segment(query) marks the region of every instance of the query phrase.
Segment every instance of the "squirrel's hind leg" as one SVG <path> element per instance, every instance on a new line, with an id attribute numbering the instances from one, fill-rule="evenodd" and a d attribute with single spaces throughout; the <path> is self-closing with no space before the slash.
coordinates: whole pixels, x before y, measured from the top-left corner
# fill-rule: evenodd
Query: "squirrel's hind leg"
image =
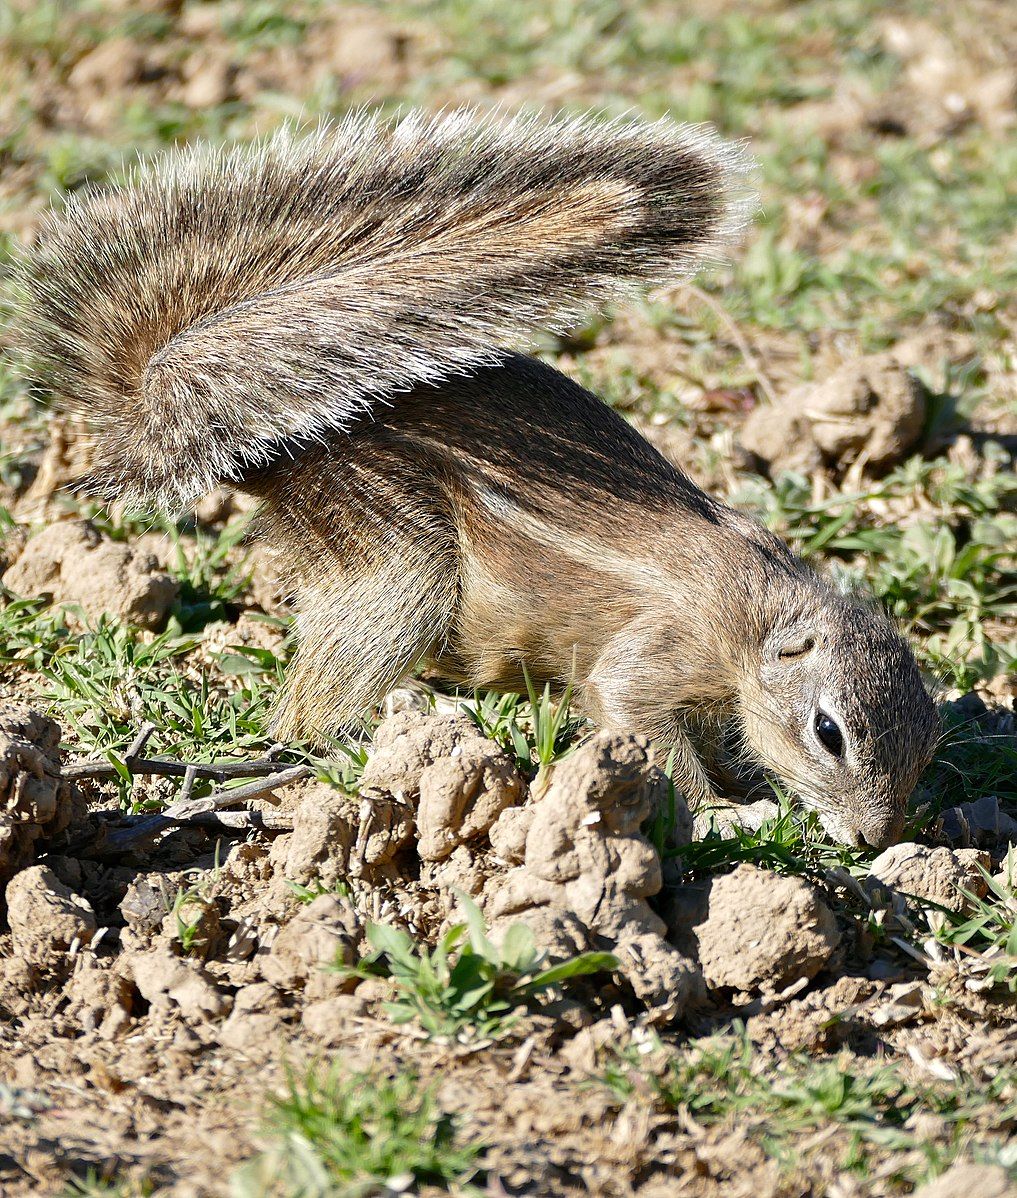
<path id="1" fill-rule="evenodd" d="M 298 648 L 288 668 L 283 694 L 274 723 L 274 734 L 282 740 L 303 740 L 320 743 L 354 724 L 370 708 L 443 637 L 454 615 L 458 592 L 455 570 L 439 559 L 426 564 L 399 559 L 388 568 L 353 577 L 347 572 L 330 585 L 303 586 L 299 595 Z"/>
<path id="2" fill-rule="evenodd" d="M 443 643 L 457 610 L 459 599 L 459 536 L 445 493 L 432 476 L 386 443 L 382 424 L 365 424 L 358 438 L 338 435 L 329 443 L 306 450 L 247 481 L 246 488 L 265 501 L 260 523 L 291 583 L 297 601 L 298 648 L 287 669 L 283 693 L 273 727 L 277 738 L 322 744 L 356 724 L 404 674 Z"/>

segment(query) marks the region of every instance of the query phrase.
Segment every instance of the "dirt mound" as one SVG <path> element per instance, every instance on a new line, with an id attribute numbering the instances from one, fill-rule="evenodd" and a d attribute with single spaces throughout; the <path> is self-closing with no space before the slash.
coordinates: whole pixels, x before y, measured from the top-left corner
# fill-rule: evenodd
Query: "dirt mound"
<path id="1" fill-rule="evenodd" d="M 664 773 L 652 765 L 645 739 L 599 733 L 557 768 L 547 791 L 523 814 L 509 816 L 509 829 L 494 841 L 521 855 L 521 863 L 488 888 L 491 913 L 502 922 L 521 919 L 535 926 L 549 948 L 574 950 L 577 941 L 614 949 L 625 964 L 627 978 L 656 1018 L 671 1018 L 702 998 L 702 984 L 696 967 L 665 940 L 665 924 L 646 901 L 660 890 L 662 883 L 660 858 L 640 830 L 642 824 L 671 797 Z M 688 843 L 692 821 L 682 799 L 677 797 L 672 842 Z"/>
<path id="2" fill-rule="evenodd" d="M 923 431 L 927 407 L 927 389 L 890 353 L 857 358 L 821 381 L 793 389 L 777 403 L 759 407 L 750 414 L 738 436 L 740 444 L 774 472 L 782 470 L 810 471 L 824 464 L 841 471 L 848 463 L 863 463 L 871 470 L 881 473 L 897 463 L 915 447 Z"/>
<path id="3" fill-rule="evenodd" d="M 671 909 L 677 943 L 689 946 L 710 989 L 775 994 L 811 980 L 828 962 L 841 941 L 834 915 L 812 885 L 799 878 L 781 876 L 745 863 L 734 870 L 686 892 L 683 904 Z"/>
<path id="4" fill-rule="evenodd" d="M 80 606 L 91 620 L 109 613 L 142 628 L 157 629 L 163 624 L 178 593 L 178 583 L 161 569 L 155 556 L 108 539 L 87 521 L 71 521 L 52 524 L 26 542 L 20 555 L 4 575 L 4 585 L 17 594 L 31 596 L 50 595 L 55 602 Z"/>
<path id="5" fill-rule="evenodd" d="M 25 707 L 15 707 L 0 710 L 0 885 L 6 882 L 17 870 L 31 861 L 37 844 L 53 837 L 67 826 L 73 814 L 74 796 L 71 786 L 62 780 L 59 760 L 60 728 L 54 721 Z"/>

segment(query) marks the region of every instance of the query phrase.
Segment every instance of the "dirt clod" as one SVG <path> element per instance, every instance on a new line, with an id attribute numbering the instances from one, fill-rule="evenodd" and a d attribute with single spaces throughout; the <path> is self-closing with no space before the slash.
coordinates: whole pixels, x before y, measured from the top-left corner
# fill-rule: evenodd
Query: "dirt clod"
<path id="1" fill-rule="evenodd" d="M 988 854 L 971 849 L 952 850 L 944 847 L 932 847 L 911 843 L 903 843 L 886 850 L 871 864 L 868 885 L 876 889 L 883 888 L 902 896 L 928 900 L 956 911 L 965 911 L 971 905 L 962 890 L 982 898 L 987 892 L 987 884 L 979 867 L 986 868 L 991 864 Z"/>
<path id="2" fill-rule="evenodd" d="M 63 973 L 68 952 L 74 944 L 83 945 L 89 942 L 98 928 L 95 914 L 88 902 L 65 886 L 47 866 L 36 865 L 21 871 L 8 883 L 6 890 L 7 916 L 12 936 L 14 953 L 31 963 Z"/>
<path id="3" fill-rule="evenodd" d="M 349 901 L 334 895 L 322 895 L 298 910 L 259 958 L 262 976 L 268 982 L 283 991 L 305 991 L 309 998 L 326 997 L 348 987 L 347 980 L 329 970 L 329 966 L 354 964 L 363 933 L 360 919 Z"/>
<path id="4" fill-rule="evenodd" d="M 136 987 L 143 998 L 158 1010 L 167 1013 L 175 1009 L 188 1021 L 201 1021 L 223 1017 L 232 1006 L 231 999 L 217 986 L 213 977 L 197 962 L 180 958 L 172 953 L 169 948 L 159 945 L 151 950 L 134 956 L 127 964 Z"/>
<path id="5" fill-rule="evenodd" d="M 420 803 L 417 816 L 419 856 L 425 860 L 440 860 L 450 855 L 458 845 L 474 839 L 487 831 L 505 808 L 518 802 L 522 793 L 522 781 L 513 763 L 497 744 L 477 735 L 457 745 L 450 757 L 437 762 L 423 773 L 420 784 Z"/>
<path id="6" fill-rule="evenodd" d="M 790 391 L 778 404 L 757 408 L 749 417 L 740 433 L 740 444 L 775 470 L 807 467 L 823 461 L 835 467 L 862 457 L 871 469 L 882 472 L 901 460 L 916 444 L 924 428 L 927 393 L 922 384 L 898 362 L 891 352 L 855 359 L 816 384 L 808 384 Z"/>
<path id="7" fill-rule="evenodd" d="M 1002 1166 L 960 1163 L 954 1165 L 939 1177 L 916 1190 L 913 1198 L 1012 1198 L 1017 1191 Z"/>
<path id="8" fill-rule="evenodd" d="M 107 539 L 87 520 L 53 523 L 27 542 L 22 553 L 4 576 L 4 584 L 17 594 L 31 596 L 49 594 L 56 603 L 80 605 L 89 618 L 96 619 L 108 613 L 143 628 L 156 629 L 162 625 L 178 593 L 178 583 L 161 570 L 155 556 Z"/>
<path id="9" fill-rule="evenodd" d="M 59 754 L 61 730 L 53 720 L 26 707 L 16 706 L 0 711 L 0 886 L 31 860 L 37 841 L 57 834 L 67 826 L 72 816 L 73 794 L 71 786 L 61 780 Z"/>
<path id="10" fill-rule="evenodd" d="M 680 943 L 690 934 L 708 987 L 746 992 L 776 993 L 803 979 L 812 979 L 829 960 L 840 941 L 835 918 L 814 887 L 800 878 L 781 876 L 745 863 L 728 874 L 713 878 L 703 886 L 703 909 L 689 930 L 678 929 Z"/>
<path id="11" fill-rule="evenodd" d="M 412 808 L 399 800 L 380 796 L 359 800 L 321 783 L 308 789 L 294 815 L 293 833 L 277 841 L 273 851 L 274 858 L 282 863 L 285 876 L 296 883 L 318 882 L 327 889 L 346 877 L 359 877 L 389 862 L 412 837 L 414 825 Z"/>

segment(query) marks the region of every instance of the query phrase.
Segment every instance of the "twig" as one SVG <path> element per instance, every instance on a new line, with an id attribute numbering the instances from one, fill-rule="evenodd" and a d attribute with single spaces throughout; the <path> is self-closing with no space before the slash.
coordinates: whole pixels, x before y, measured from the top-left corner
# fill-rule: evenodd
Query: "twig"
<path id="1" fill-rule="evenodd" d="M 200 823 L 204 817 L 217 815 L 225 809 L 230 808 L 306 778 L 314 772 L 311 766 L 291 766 L 271 776 L 198 799 L 186 798 L 171 805 L 162 812 L 137 818 L 136 822 L 122 828 L 110 829 L 100 847 L 104 851 L 120 852 L 133 848 L 170 827 L 182 823 Z M 240 820 L 242 827 L 248 825 Z M 258 813 L 240 813 L 253 815 Z"/>
<path id="2" fill-rule="evenodd" d="M 687 283 L 682 285 L 684 289 L 712 311 L 718 320 L 723 326 L 771 404 L 778 404 L 778 397 L 775 389 L 750 343 L 729 314 L 719 302 L 707 292 L 693 284 Z"/>
<path id="3" fill-rule="evenodd" d="M 129 770 L 137 760 L 148 741 L 156 730 L 156 724 L 147 721 L 142 727 L 125 755 L 125 764 Z"/>
<path id="4" fill-rule="evenodd" d="M 245 761 L 231 760 L 209 763 L 187 763 L 171 759 L 155 758 L 125 757 L 124 764 L 132 776 L 186 777 L 191 770 L 195 779 L 205 779 L 221 783 L 237 778 L 265 776 L 283 771 L 291 767 L 267 757 Z M 92 780 L 100 781 L 116 779 L 121 774 L 111 761 L 71 761 L 63 766 L 62 776 L 71 781 Z"/>
<path id="5" fill-rule="evenodd" d="M 244 830 L 271 831 L 275 832 L 292 831 L 294 824 L 293 815 L 270 811 L 249 810 L 229 811 L 200 811 L 188 817 L 179 817 L 173 821 L 175 825 L 221 828 L 231 831 Z"/>
<path id="6" fill-rule="evenodd" d="M 190 800 L 197 775 L 195 765 L 189 764 L 185 773 L 183 783 L 175 801 L 178 804 L 185 802 Z"/>

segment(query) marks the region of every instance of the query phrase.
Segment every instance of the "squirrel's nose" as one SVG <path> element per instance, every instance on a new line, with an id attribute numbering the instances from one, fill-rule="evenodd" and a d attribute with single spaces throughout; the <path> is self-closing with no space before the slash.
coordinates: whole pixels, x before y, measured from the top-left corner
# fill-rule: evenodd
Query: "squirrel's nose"
<path id="1" fill-rule="evenodd" d="M 879 849 L 885 849 L 897 843 L 903 830 L 904 820 L 903 814 L 881 814 L 860 821 L 856 829 L 859 843 Z"/>

